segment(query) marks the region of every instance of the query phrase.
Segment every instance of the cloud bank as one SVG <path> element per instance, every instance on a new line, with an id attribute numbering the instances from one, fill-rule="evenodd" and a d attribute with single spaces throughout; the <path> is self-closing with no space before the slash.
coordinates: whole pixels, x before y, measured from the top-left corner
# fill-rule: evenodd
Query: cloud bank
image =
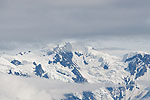
<path id="1" fill-rule="evenodd" d="M 64 98 L 64 94 L 71 93 L 87 91 L 90 91 L 95 90 L 102 87 L 115 86 L 115 84 L 110 83 L 106 83 L 88 84 L 89 83 L 83 84 L 69 83 L 61 82 L 63 81 L 54 80 L 48 79 L 50 80 L 38 78 L 36 77 L 28 78 L 13 76 L 5 74 L 0 73 L 0 98 L 3 100 L 59 100 L 63 98 Z"/>

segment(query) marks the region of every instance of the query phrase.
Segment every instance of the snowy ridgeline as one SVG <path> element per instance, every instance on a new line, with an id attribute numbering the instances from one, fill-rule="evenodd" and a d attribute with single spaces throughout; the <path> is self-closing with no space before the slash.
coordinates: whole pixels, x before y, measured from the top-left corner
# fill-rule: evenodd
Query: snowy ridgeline
<path id="1" fill-rule="evenodd" d="M 150 54 L 142 52 L 136 52 L 127 54 L 122 58 L 117 57 L 108 55 L 90 47 L 86 47 L 81 49 L 75 49 L 70 43 L 66 43 L 60 46 L 59 45 L 54 48 L 49 47 L 42 49 L 34 51 L 21 52 L 15 55 L 1 54 L 0 59 L 0 84 L 1 88 L 0 93 L 0 97 L 3 100 L 44 100 L 42 99 L 51 100 L 141 100 L 150 99 L 150 93 L 149 84 L 150 82 L 148 77 L 150 76 L 149 72 L 150 68 Z M 145 82 L 148 84 L 141 84 Z"/>

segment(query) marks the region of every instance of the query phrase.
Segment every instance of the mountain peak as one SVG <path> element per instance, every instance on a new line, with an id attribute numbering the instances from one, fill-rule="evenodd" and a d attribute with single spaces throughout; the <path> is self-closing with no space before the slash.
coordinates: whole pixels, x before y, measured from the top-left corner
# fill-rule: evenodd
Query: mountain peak
<path id="1" fill-rule="evenodd" d="M 130 58 L 137 55 L 141 55 L 142 57 L 146 54 L 150 54 L 149 53 L 141 51 L 137 51 L 135 52 L 130 52 L 126 54 L 123 56 L 123 60 L 121 61 L 125 61 Z"/>
<path id="2" fill-rule="evenodd" d="M 65 42 L 65 43 L 58 45 L 56 45 L 58 46 L 53 49 L 55 53 L 56 52 L 64 51 L 67 52 L 71 52 L 72 50 L 72 46 L 70 42 Z"/>

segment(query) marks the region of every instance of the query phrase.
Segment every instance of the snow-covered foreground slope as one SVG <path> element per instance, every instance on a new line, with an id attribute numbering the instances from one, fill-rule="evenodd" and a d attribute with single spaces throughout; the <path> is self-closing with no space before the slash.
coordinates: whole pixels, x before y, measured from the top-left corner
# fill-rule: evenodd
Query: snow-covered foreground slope
<path id="1" fill-rule="evenodd" d="M 86 47 L 83 49 L 74 49 L 70 43 L 66 43 L 63 45 L 57 46 L 54 48 L 49 47 L 34 51 L 21 52 L 15 55 L 1 54 L 0 59 L 0 78 L 2 82 L 0 86 L 5 87 L 0 90 L 0 96 L 7 100 L 42 100 L 44 99 L 49 100 L 53 99 L 64 100 L 137 100 L 144 100 L 150 98 L 150 94 L 149 85 L 141 84 L 143 80 L 144 83 L 145 81 L 149 84 L 148 77 L 150 76 L 149 72 L 150 68 L 150 54 L 141 52 L 130 53 L 125 55 L 124 58 L 121 58 L 109 55 L 96 50 L 91 47 Z M 17 89 L 20 88 L 20 90 Z"/>

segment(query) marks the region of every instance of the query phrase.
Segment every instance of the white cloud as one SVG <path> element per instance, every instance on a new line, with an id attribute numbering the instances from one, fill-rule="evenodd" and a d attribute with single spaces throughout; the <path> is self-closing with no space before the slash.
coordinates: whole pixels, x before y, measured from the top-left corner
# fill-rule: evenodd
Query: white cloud
<path id="1" fill-rule="evenodd" d="M 89 83 L 83 84 L 69 83 L 65 83 L 61 81 L 55 80 L 48 79 L 50 80 L 38 78 L 36 77 L 32 78 L 28 78 L 20 77 L 4 74 L 0 74 L 0 98 L 3 100 L 50 100 L 54 99 L 59 100 L 64 97 L 62 96 L 67 93 L 72 93 L 76 92 L 89 91 L 95 90 L 102 87 L 111 86 L 116 86 L 113 84 L 106 83 L 88 84 Z"/>

